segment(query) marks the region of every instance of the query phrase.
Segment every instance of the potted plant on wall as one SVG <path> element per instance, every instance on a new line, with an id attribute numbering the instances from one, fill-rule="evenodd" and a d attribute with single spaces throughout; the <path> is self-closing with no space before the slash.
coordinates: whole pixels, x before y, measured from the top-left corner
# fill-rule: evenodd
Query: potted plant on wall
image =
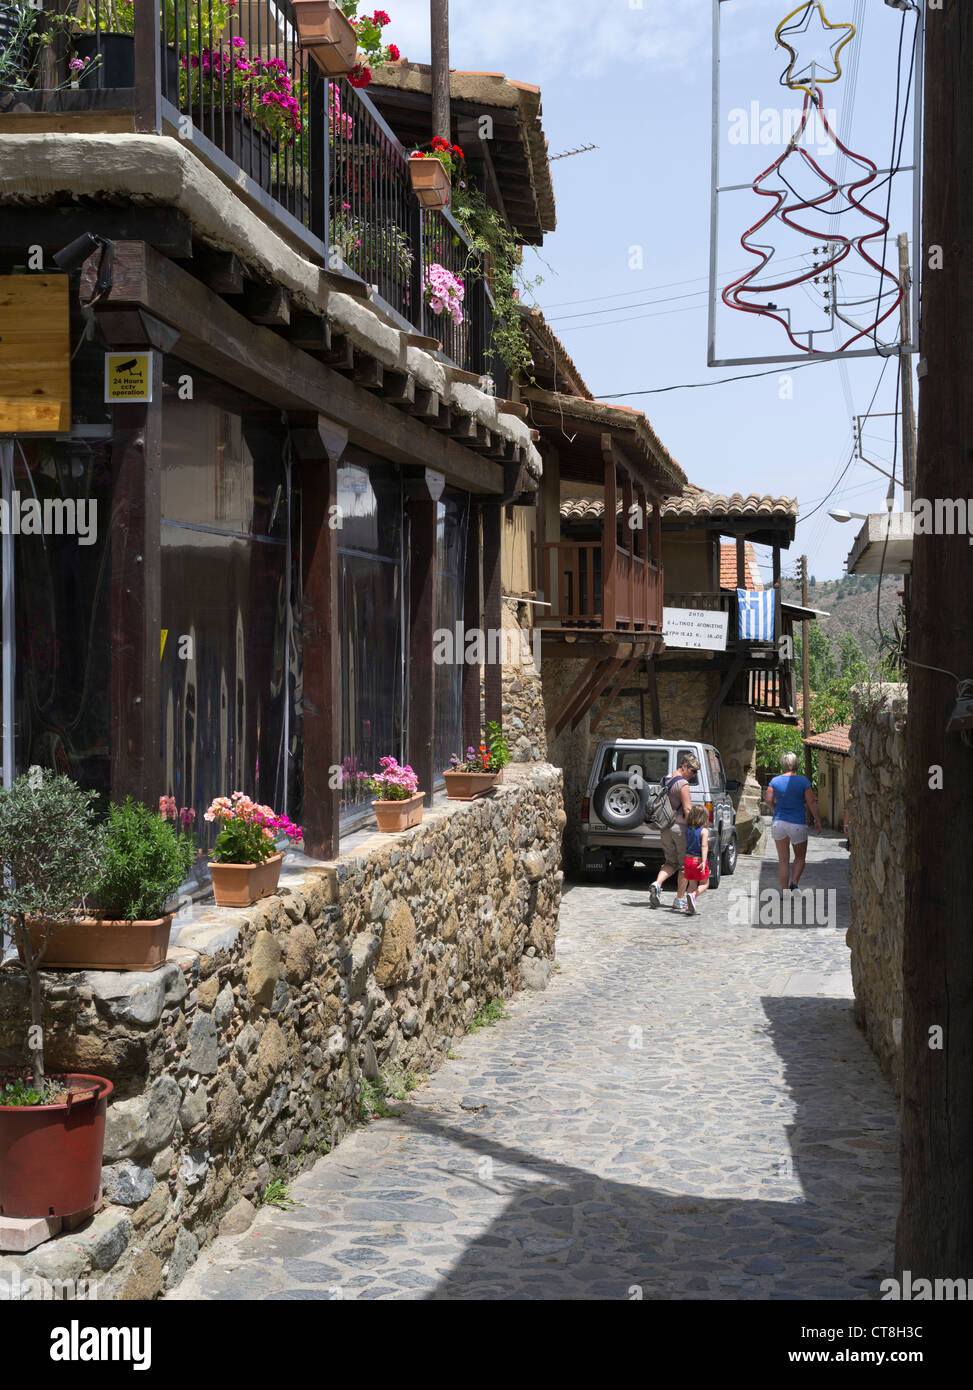
<path id="1" fill-rule="evenodd" d="M 231 797 L 217 797 L 203 816 L 206 821 L 220 825 L 209 867 L 212 878 L 214 896 L 217 906 L 246 907 L 276 891 L 285 852 L 276 848 L 282 834 L 294 842 L 301 841 L 303 831 L 285 816 L 279 815 L 269 806 L 257 804 L 242 792 L 236 790 Z"/>
<path id="2" fill-rule="evenodd" d="M 168 822 L 168 810 L 161 816 L 128 798 L 124 804 L 111 806 L 105 831 L 100 878 L 91 891 L 88 915 L 67 921 L 50 937 L 45 954 L 46 968 L 132 971 L 157 969 L 166 961 L 173 913 L 165 911 L 168 900 L 188 876 L 195 854 L 191 836 L 178 834 Z M 40 941 L 41 924 L 33 921 L 27 925 L 34 947 Z M 184 808 L 185 825 L 194 813 Z"/>
<path id="3" fill-rule="evenodd" d="M 0 920 L 19 950 L 28 979 L 30 1023 L 25 1038 L 26 1065 L 0 1078 L 0 1215 L 23 1218 L 71 1216 L 95 1205 L 100 1197 L 106 1109 L 113 1087 L 107 1079 L 89 1074 L 47 1073 L 45 1063 L 41 969 L 47 944 L 63 923 L 72 918 L 102 872 L 104 836 L 95 823 L 94 794 L 82 791 L 70 779 L 33 768 L 0 793 Z M 44 924 L 39 940 L 30 929 L 36 920 Z M 3 968 L 20 968 L 17 962 L 6 961 Z"/>
<path id="4" fill-rule="evenodd" d="M 499 725 L 494 721 L 487 725 L 486 741 L 480 743 L 478 750 L 470 746 L 466 751 L 466 758 L 462 760 L 455 754 L 451 759 L 451 769 L 444 772 L 448 799 L 468 801 L 476 799 L 502 780 L 502 770 L 510 760 L 509 747 Z"/>
<path id="5" fill-rule="evenodd" d="M 371 16 L 358 16 L 359 0 L 290 0 L 301 47 L 309 50 L 314 61 L 328 78 L 347 76 L 352 85 L 364 88 L 371 80 L 372 70 L 399 59 L 400 53 L 396 45 L 384 43 L 383 29 L 391 23 L 390 18 L 384 10 L 375 10 Z"/>
<path id="6" fill-rule="evenodd" d="M 465 157 L 462 149 L 440 137 L 434 137 L 429 150 L 418 148 L 411 153 L 408 166 L 412 187 L 422 208 L 431 211 L 440 210 L 449 204 L 454 179 Z"/>
<path id="7" fill-rule="evenodd" d="M 424 793 L 418 789 L 418 778 L 411 766 L 400 766 L 394 757 L 383 757 L 380 761 L 381 771 L 369 779 L 368 788 L 376 796 L 372 803 L 380 833 L 396 833 L 418 825 L 422 822 Z"/>

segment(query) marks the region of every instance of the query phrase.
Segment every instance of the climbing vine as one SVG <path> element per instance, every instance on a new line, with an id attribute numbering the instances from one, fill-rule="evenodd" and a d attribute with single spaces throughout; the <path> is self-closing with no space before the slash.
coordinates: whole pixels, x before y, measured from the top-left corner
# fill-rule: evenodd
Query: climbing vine
<path id="1" fill-rule="evenodd" d="M 522 249 L 515 229 L 511 229 L 478 189 L 462 181 L 453 188 L 451 210 L 470 242 L 470 257 L 465 273 L 472 276 L 485 275 L 488 264 L 492 269 L 492 292 L 494 304 L 494 328 L 491 350 L 512 374 L 533 382 L 533 360 L 520 309 L 522 290 L 531 291 L 542 283 L 542 277 L 526 280 L 520 269 Z"/>

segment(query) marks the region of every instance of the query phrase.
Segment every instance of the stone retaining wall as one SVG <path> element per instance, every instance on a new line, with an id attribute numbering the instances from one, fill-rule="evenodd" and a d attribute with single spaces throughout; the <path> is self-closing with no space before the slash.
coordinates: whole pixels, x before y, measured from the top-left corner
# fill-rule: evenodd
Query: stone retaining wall
<path id="1" fill-rule="evenodd" d="M 507 768 L 504 783 L 483 800 L 428 809 L 422 826 L 403 835 L 363 838 L 334 864 L 285 869 L 278 894 L 247 910 L 203 909 L 181 929 L 164 967 L 152 973 L 50 972 L 45 975 L 48 1068 L 107 1075 L 117 1087 L 108 1112 L 104 1177 L 105 1205 L 88 1223 L 23 1255 L 0 1255 L 0 1290 L 32 1278 L 93 1281 L 100 1299 L 152 1298 L 176 1284 L 217 1230 L 242 1229 L 253 1218 L 253 1203 L 272 1178 L 292 1175 L 332 1148 L 358 1119 L 362 1081 L 389 1071 L 421 1073 L 440 1064 L 452 1040 L 486 1003 L 522 987 L 545 988 L 554 952 L 561 889 L 560 850 L 564 819 L 560 772 L 544 763 Z M 0 1065 L 22 1063 L 27 1011 L 26 977 L 17 968 L 0 971 Z"/>
<path id="2" fill-rule="evenodd" d="M 902 951 L 904 912 L 904 877 L 902 859 L 905 830 L 904 770 L 907 702 L 905 685 L 887 685 L 854 692 L 855 715 L 850 732 L 852 767 L 849 814 L 850 862 L 850 925 L 847 933 L 858 1020 L 885 1073 L 898 1093 L 903 988 Z"/>

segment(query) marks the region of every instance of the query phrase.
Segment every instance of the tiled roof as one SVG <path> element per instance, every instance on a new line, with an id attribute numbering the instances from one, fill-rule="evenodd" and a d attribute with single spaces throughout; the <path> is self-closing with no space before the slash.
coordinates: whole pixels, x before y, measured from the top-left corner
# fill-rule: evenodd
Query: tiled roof
<path id="1" fill-rule="evenodd" d="M 601 400 L 585 399 L 576 396 L 546 391 L 535 388 L 527 388 L 522 391 L 522 400 L 548 411 L 556 411 L 560 417 L 581 421 L 610 430 L 617 429 L 633 435 L 644 455 L 652 458 L 657 468 L 668 477 L 670 485 L 682 488 L 686 485 L 686 475 L 662 443 L 646 416 L 636 409 Z M 603 500 L 595 505 L 603 507 Z"/>
<path id="2" fill-rule="evenodd" d="M 836 727 L 803 740 L 804 744 L 808 747 L 849 755 L 851 751 L 850 736 L 850 725 Z"/>
<path id="3" fill-rule="evenodd" d="M 721 543 L 720 560 L 721 564 L 720 579 L 720 588 L 732 590 L 737 588 L 737 555 L 735 542 Z M 748 541 L 745 548 L 745 589 L 750 590 L 759 590 L 765 587 L 762 579 L 756 554 L 753 544 Z"/>
<path id="4" fill-rule="evenodd" d="M 540 374 L 546 366 L 552 391 L 565 391 L 586 400 L 592 400 L 591 393 L 575 364 L 559 339 L 553 332 L 540 309 L 521 305 L 521 312 L 527 331 L 533 337 L 535 358 L 539 347 L 545 359 L 543 366 L 538 366 L 535 359 L 535 374 Z"/>
<path id="5" fill-rule="evenodd" d="M 683 494 L 668 497 L 663 504 L 662 521 L 747 521 L 786 520 L 796 524 L 798 509 L 797 499 L 786 497 L 774 498 L 768 495 L 761 497 L 754 493 L 744 498 L 739 492 L 728 496 L 708 492 L 688 483 Z M 569 500 L 561 504 L 561 515 L 563 520 L 575 523 L 601 523 L 605 503 L 599 498 Z"/>

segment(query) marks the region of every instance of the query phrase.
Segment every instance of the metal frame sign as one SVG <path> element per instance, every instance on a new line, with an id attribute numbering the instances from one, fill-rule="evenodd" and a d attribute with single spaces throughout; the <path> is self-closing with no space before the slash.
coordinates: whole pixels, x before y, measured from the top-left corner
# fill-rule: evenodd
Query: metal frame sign
<path id="1" fill-rule="evenodd" d="M 152 401 L 153 351 L 127 351 L 105 353 L 105 404 L 134 403 L 148 403 Z"/>
<path id="2" fill-rule="evenodd" d="M 667 648 L 691 650 L 726 651 L 729 615 L 726 611 L 707 609 L 667 608 L 663 609 L 663 637 Z"/>

